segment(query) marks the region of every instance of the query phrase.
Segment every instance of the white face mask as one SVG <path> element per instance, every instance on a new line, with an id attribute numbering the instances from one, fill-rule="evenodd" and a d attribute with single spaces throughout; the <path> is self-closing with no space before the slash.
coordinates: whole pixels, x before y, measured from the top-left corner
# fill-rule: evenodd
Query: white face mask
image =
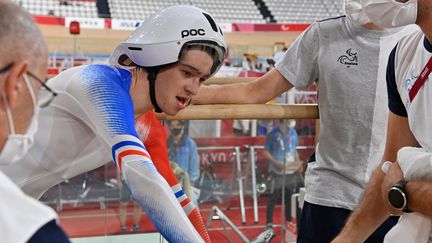
<path id="1" fill-rule="evenodd" d="M 290 120 L 289 126 L 290 128 L 294 128 L 296 125 L 296 121 L 294 120 Z"/>
<path id="2" fill-rule="evenodd" d="M 393 0 L 361 0 L 361 4 L 363 8 L 365 13 L 373 23 L 386 28 L 398 27 L 407 25 L 411 24 L 415 24 L 417 17 L 417 0 L 410 0 L 404 3 Z"/>
<path id="3" fill-rule="evenodd" d="M 35 94 L 31 85 L 28 79 L 27 75 L 24 75 L 24 79 L 27 86 L 29 90 L 30 95 L 32 99 L 34 108 L 33 116 L 26 133 L 24 134 L 16 134 L 11 111 L 9 105 L 5 96 L 2 96 L 5 106 L 6 113 L 8 122 L 9 123 L 10 133 L 4 146 L 2 151 L 0 153 L 0 165 L 8 165 L 13 163 L 23 158 L 28 151 L 34 143 L 34 136 L 36 133 L 38 126 L 38 116 L 40 109 L 37 103 Z"/>
<path id="4" fill-rule="evenodd" d="M 344 7 L 346 16 L 353 22 L 357 23 L 361 25 L 364 25 L 371 22 L 370 20 L 365 13 L 359 1 L 351 0 L 345 0 L 344 3 Z"/>

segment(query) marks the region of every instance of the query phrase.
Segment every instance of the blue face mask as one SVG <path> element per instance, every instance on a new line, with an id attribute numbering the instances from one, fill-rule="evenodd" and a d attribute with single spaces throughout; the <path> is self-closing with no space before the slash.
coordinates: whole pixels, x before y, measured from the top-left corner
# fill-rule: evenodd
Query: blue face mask
<path id="1" fill-rule="evenodd" d="M 37 104 L 36 100 L 36 96 L 30 83 L 28 79 L 27 75 L 24 75 L 24 79 L 29 91 L 31 97 L 33 102 L 34 111 L 33 112 L 33 116 L 26 133 L 24 134 L 16 134 L 11 111 L 9 105 L 5 96 L 2 96 L 6 112 L 6 114 L 10 130 L 10 133 L 4 146 L 0 154 L 0 165 L 6 165 L 14 163 L 24 157 L 25 155 L 32 146 L 34 142 L 34 136 L 36 133 L 38 125 L 38 116 L 40 108 Z"/>

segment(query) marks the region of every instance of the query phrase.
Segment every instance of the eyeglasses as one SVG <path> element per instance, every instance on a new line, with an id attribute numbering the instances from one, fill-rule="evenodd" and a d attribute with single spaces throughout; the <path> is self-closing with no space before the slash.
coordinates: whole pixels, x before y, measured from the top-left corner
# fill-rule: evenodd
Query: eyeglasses
<path id="1" fill-rule="evenodd" d="M 39 96 L 38 103 L 39 107 L 43 108 L 48 106 L 58 94 L 54 91 L 48 86 L 46 84 L 47 79 L 45 82 L 29 71 L 27 71 L 27 74 L 34 79 L 39 82 L 44 89 L 42 90 L 41 91 Z"/>
<path id="2" fill-rule="evenodd" d="M 48 92 L 41 93 L 40 97 L 39 95 L 38 106 L 42 108 L 46 107 L 51 103 L 55 96 L 59 95 L 48 86 L 44 83 L 48 80 L 43 81 L 31 72 L 27 70 L 27 74 L 41 84 L 41 86 Z M 10 70 L 14 64 L 15 63 L 11 63 L 9 64 L 3 68 L 0 69 L 0 74 L 6 72 Z"/>

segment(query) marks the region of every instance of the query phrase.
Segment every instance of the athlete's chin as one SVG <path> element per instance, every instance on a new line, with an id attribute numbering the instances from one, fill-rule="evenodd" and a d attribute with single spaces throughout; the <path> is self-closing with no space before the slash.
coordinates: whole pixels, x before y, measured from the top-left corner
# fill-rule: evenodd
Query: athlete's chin
<path id="1" fill-rule="evenodd" d="M 164 113 L 171 116 L 175 116 L 180 110 L 181 109 L 167 109 L 163 111 L 165 112 Z"/>

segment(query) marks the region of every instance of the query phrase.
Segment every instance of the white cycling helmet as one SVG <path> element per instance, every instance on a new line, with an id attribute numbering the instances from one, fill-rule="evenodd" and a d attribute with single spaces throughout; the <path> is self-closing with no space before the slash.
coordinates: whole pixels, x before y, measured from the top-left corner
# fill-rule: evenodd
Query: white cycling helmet
<path id="1" fill-rule="evenodd" d="M 171 64 L 178 62 L 180 53 L 185 44 L 193 43 L 210 46 L 218 52 L 218 62 L 213 66 L 212 74 L 218 70 L 222 64 L 226 54 L 227 46 L 221 30 L 210 15 L 210 14 L 203 10 L 193 6 L 185 6 L 181 5 L 166 8 L 153 15 L 142 23 L 126 40 L 118 45 L 110 57 L 110 64 L 124 66 L 139 66 L 145 68 L 149 68 Z"/>
<path id="2" fill-rule="evenodd" d="M 148 73 L 149 89 L 150 98 L 156 112 L 163 112 L 156 102 L 155 87 L 156 76 L 161 68 L 178 62 L 183 48 L 188 46 L 195 45 L 205 46 L 215 50 L 218 56 L 214 59 L 211 71 L 211 75 L 217 72 L 222 65 L 227 51 L 227 46 L 221 30 L 217 25 L 212 17 L 205 11 L 196 7 L 179 5 L 166 8 L 160 11 L 146 20 L 123 42 L 118 45 L 110 57 L 110 64 L 115 66 L 132 67 L 137 66 L 146 69 Z"/>

